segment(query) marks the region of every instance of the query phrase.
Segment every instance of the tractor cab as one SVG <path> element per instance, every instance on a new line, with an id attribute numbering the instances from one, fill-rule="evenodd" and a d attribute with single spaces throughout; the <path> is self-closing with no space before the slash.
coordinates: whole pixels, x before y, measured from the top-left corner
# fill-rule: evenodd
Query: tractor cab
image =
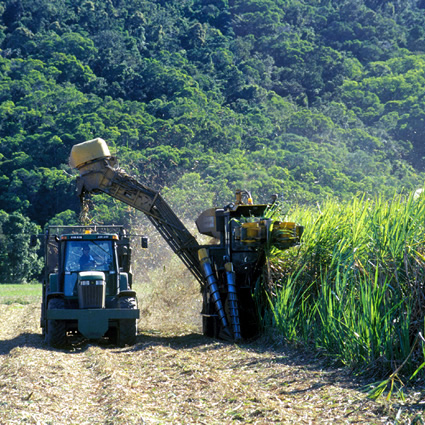
<path id="1" fill-rule="evenodd" d="M 117 259 L 115 239 L 119 239 L 114 235 L 64 235 L 61 237 L 63 254 L 63 292 L 66 297 L 78 296 L 78 285 L 82 284 L 87 285 L 87 282 L 96 282 L 95 284 L 100 285 L 99 277 L 102 277 L 106 296 L 111 296 L 117 294 L 118 285 L 119 267 Z M 92 273 L 97 279 L 90 279 Z"/>
<path id="2" fill-rule="evenodd" d="M 43 283 L 43 293 L 41 323 L 47 342 L 51 345 L 63 345 L 68 332 L 78 332 L 90 339 L 99 338 L 108 333 L 120 344 L 134 343 L 136 320 L 139 316 L 136 294 L 132 289 L 131 252 L 130 242 L 122 226 L 50 226 L 46 233 L 45 244 L 45 277 Z"/>

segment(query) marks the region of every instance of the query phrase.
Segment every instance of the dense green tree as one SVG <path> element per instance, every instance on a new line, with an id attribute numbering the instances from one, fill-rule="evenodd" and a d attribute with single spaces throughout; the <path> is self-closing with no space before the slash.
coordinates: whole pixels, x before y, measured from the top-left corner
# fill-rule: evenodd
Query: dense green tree
<path id="1" fill-rule="evenodd" d="M 31 235 L 36 235 L 40 232 L 40 228 L 30 221 L 29 219 L 18 213 L 7 214 L 5 211 L 0 210 L 0 283 L 24 283 L 29 281 L 40 273 L 42 265 L 41 261 L 37 255 L 37 246 L 33 247 L 30 246 Z"/>
<path id="2" fill-rule="evenodd" d="M 422 185 L 424 166 L 421 136 L 424 113 L 424 20 L 422 2 L 394 3 L 375 1 L 222 0 L 156 1 L 136 0 L 106 1 L 96 0 L 58 1 L 7 0 L 0 8 L 0 208 L 10 214 L 17 211 L 43 226 L 51 220 L 66 222 L 77 220 L 79 205 L 74 192 L 74 173 L 66 164 L 73 144 L 103 136 L 124 167 L 156 189 L 162 189 L 181 206 L 189 195 L 187 182 L 193 178 L 204 197 L 202 203 L 226 203 L 238 187 L 249 188 L 257 199 L 268 200 L 271 193 L 279 193 L 292 200 L 309 203 L 330 196 L 349 197 L 359 191 L 378 191 L 385 193 Z M 132 221 L 128 212 L 105 198 L 99 198 L 93 219 L 102 222 Z"/>

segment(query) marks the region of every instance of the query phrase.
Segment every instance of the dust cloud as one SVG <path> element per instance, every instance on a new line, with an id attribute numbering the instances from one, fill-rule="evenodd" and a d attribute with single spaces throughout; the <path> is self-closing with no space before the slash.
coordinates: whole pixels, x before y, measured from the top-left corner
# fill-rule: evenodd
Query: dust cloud
<path id="1" fill-rule="evenodd" d="M 140 312 L 139 331 L 153 332 L 157 331 L 190 332 L 201 333 L 201 319 L 202 299 L 199 283 L 152 225 L 146 217 L 138 217 L 137 222 L 132 225 L 132 239 L 133 287 L 137 293 Z M 142 249 L 140 241 L 142 235 L 149 237 L 149 244 L 147 249 Z M 196 236 L 196 230 L 185 223 L 191 233 Z"/>

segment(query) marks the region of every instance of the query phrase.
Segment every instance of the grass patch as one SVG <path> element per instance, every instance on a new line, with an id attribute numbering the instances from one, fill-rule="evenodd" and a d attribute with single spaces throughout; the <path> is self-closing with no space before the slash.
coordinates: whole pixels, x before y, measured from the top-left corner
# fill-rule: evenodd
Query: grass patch
<path id="1" fill-rule="evenodd" d="M 0 304 L 4 304 L 8 305 L 13 304 L 21 304 L 23 305 L 37 303 L 41 303 L 42 289 L 42 284 L 0 284 Z"/>

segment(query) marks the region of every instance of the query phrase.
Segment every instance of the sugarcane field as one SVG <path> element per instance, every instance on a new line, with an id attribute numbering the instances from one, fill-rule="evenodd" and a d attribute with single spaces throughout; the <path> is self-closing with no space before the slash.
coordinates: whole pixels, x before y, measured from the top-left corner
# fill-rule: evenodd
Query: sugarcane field
<path id="1" fill-rule="evenodd" d="M 40 293 L 31 286 L 27 296 L 20 291 L 6 289 L 7 285 L 0 287 L 0 370 L 0 424 L 272 424 L 410 424 L 424 408 L 424 393 L 411 394 L 408 399 L 388 402 L 384 399 L 370 400 L 362 389 L 367 381 L 356 378 L 345 368 L 337 367 L 331 362 L 303 349 L 286 345 L 271 335 L 249 342 L 235 344 L 202 336 L 199 313 L 202 303 L 197 286 L 177 284 L 175 276 L 184 282 L 187 277 L 186 271 L 172 266 L 162 282 L 144 294 L 141 287 L 139 304 L 144 316 L 138 323 L 137 339 L 135 345 L 119 348 L 106 341 L 72 340 L 66 347 L 58 349 L 47 346 L 41 333 L 40 322 Z"/>

